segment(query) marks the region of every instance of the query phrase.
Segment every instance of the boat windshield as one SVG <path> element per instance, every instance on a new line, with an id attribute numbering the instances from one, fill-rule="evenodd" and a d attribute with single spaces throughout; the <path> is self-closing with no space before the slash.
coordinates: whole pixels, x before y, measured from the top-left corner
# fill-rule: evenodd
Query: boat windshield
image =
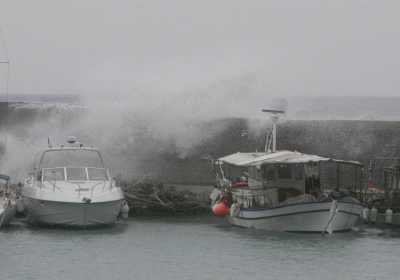
<path id="1" fill-rule="evenodd" d="M 85 180 L 94 181 L 101 181 L 108 180 L 107 172 L 105 168 L 82 167 L 59 167 L 55 168 L 43 168 L 43 181 L 65 181 L 63 180 L 72 181 L 87 181 Z"/>
<path id="2" fill-rule="evenodd" d="M 94 150 L 74 149 L 67 149 L 63 150 L 54 150 L 46 151 L 43 155 L 40 164 L 40 168 L 66 167 L 85 167 L 104 168 L 103 162 L 100 155 L 98 151 Z M 76 170 L 71 170 L 71 173 L 73 173 L 79 177 L 79 175 L 73 172 L 81 172 Z"/>
<path id="3" fill-rule="evenodd" d="M 108 178 L 106 170 L 103 168 L 87 168 L 88 178 L 90 180 L 94 180 L 92 181 L 99 180 L 107 180 Z"/>
<path id="4" fill-rule="evenodd" d="M 43 169 L 43 180 L 46 181 L 58 181 L 65 180 L 64 172 L 64 168 L 47 168 Z"/>
<path id="5" fill-rule="evenodd" d="M 67 176 L 67 180 L 76 181 L 86 180 L 87 179 L 86 172 L 85 168 L 77 167 L 67 167 L 66 170 Z"/>

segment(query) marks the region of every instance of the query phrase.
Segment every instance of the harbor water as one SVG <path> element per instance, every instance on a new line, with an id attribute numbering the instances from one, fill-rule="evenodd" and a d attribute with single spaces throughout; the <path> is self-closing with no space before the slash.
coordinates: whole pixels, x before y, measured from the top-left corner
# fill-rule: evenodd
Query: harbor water
<path id="1" fill-rule="evenodd" d="M 76 279 L 108 279 L 219 279 L 326 279 L 397 279 L 400 272 L 398 261 L 400 246 L 400 230 L 390 229 L 378 229 L 363 227 L 351 232 L 330 235 L 287 233 L 275 233 L 232 227 L 222 219 L 206 216 L 200 217 L 156 218 L 131 218 L 112 227 L 80 230 L 49 228 L 40 228 L 28 226 L 22 221 L 15 221 L 10 227 L 0 231 L 0 279 Z"/>

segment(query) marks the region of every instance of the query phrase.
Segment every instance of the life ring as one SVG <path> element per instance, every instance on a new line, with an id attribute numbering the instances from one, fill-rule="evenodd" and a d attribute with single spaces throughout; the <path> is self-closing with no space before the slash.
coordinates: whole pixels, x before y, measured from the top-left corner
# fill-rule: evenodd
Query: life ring
<path id="1" fill-rule="evenodd" d="M 240 207 L 235 203 L 233 203 L 230 208 L 230 216 L 232 217 L 236 217 L 238 216 L 240 211 Z"/>

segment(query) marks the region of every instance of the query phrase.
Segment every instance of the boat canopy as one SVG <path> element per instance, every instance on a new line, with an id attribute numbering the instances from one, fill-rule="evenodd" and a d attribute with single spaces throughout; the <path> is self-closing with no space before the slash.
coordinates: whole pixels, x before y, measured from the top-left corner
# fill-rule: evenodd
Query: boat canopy
<path id="1" fill-rule="evenodd" d="M 225 163 L 237 166 L 259 166 L 265 164 L 294 164 L 314 162 L 334 162 L 344 164 L 349 164 L 361 166 L 363 165 L 357 161 L 351 161 L 339 160 L 320 156 L 316 155 L 305 154 L 295 151 L 288 151 L 284 150 L 271 153 L 262 153 L 258 152 L 252 153 L 240 153 L 240 152 L 223 157 L 219 158 L 218 161 L 220 163 Z"/>

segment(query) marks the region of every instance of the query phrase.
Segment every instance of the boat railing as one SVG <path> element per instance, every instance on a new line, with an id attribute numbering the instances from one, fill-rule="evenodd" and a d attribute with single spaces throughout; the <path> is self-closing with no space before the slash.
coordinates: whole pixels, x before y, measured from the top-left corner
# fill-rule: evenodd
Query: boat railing
<path id="1" fill-rule="evenodd" d="M 109 172 L 106 168 L 93 167 L 71 166 L 65 166 L 61 167 L 55 167 L 43 168 L 39 171 L 38 180 L 42 182 L 42 183 L 46 182 L 69 181 L 78 181 L 76 182 L 85 181 L 98 181 L 103 182 L 108 181 L 110 177 Z"/>
<path id="2" fill-rule="evenodd" d="M 280 188 L 274 187 L 276 188 L 252 189 L 247 188 L 241 189 L 236 189 L 232 191 L 233 200 L 237 202 L 241 205 L 246 208 L 259 207 L 275 207 L 281 205 L 285 205 L 294 204 L 300 202 L 305 202 L 325 200 L 327 199 L 328 195 L 324 195 L 316 196 L 311 194 L 305 193 L 295 189 Z"/>
<path id="3" fill-rule="evenodd" d="M 232 193 L 234 201 L 238 202 L 238 203 L 246 208 L 256 206 L 260 206 L 264 207 L 268 206 L 272 206 L 274 205 L 273 200 L 268 192 L 268 190 L 262 189 L 251 189 L 245 188 L 247 189 L 237 189 L 232 191 Z"/>

